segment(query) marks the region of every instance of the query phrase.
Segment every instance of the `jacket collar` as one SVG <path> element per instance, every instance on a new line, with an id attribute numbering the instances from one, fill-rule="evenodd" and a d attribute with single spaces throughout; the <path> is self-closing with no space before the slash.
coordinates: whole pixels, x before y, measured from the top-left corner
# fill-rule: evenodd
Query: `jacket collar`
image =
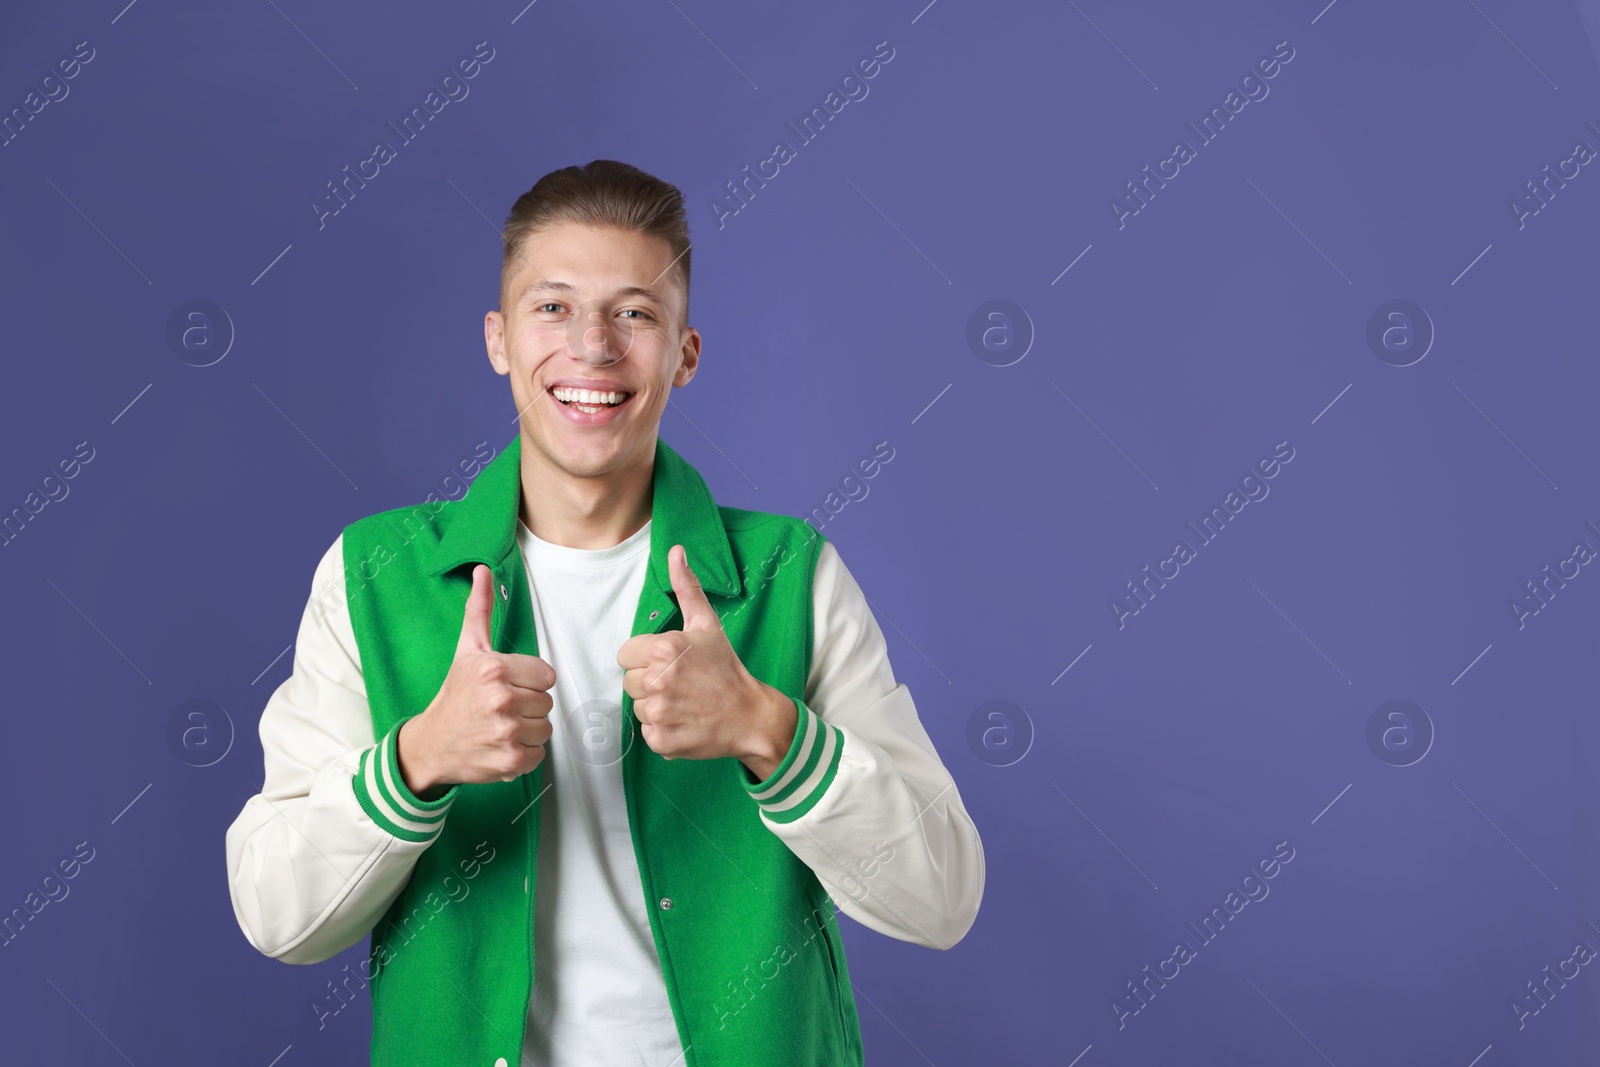
<path id="1" fill-rule="evenodd" d="M 684 544 L 691 566 L 706 592 L 727 596 L 743 596 L 743 587 L 718 507 L 701 475 L 657 434 L 654 458 L 649 567 L 655 586 L 664 591 L 672 590 L 666 553 L 675 544 Z M 426 566 L 427 574 L 439 575 L 472 562 L 497 568 L 516 547 L 522 490 L 520 471 L 521 436 L 520 432 L 481 472 L 464 497 L 445 506 L 449 518 Z"/>

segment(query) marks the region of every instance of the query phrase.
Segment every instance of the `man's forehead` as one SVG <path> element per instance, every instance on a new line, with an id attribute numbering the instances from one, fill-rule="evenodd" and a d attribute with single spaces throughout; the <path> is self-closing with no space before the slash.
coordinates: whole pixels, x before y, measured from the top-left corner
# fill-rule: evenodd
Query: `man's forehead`
<path id="1" fill-rule="evenodd" d="M 623 284 L 608 288 L 602 285 L 595 287 L 594 296 L 608 296 L 614 299 L 640 298 L 664 307 L 668 306 L 668 289 L 675 290 L 676 286 L 658 284 L 654 286 L 635 284 Z M 585 296 L 585 288 L 579 285 L 560 278 L 534 277 L 518 292 L 519 300 L 533 295 L 547 293 L 566 296 Z"/>
<path id="2" fill-rule="evenodd" d="M 504 290 L 516 304 L 536 295 L 549 294 L 574 299 L 643 299 L 666 309 L 682 306 L 686 301 L 683 277 L 675 269 L 683 255 L 672 256 L 670 244 L 665 238 L 635 230 L 565 221 L 526 233 Z"/>

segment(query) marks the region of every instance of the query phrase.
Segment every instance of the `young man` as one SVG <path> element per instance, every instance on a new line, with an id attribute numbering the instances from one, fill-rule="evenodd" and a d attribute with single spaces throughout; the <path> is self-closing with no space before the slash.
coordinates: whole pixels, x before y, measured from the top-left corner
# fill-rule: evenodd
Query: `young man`
<path id="1" fill-rule="evenodd" d="M 833 545 L 804 520 L 716 505 L 700 475 L 657 435 L 670 390 L 688 385 L 698 367 L 702 338 L 688 323 L 689 244 L 680 191 L 624 163 L 601 161 L 549 173 L 516 202 L 506 228 L 499 310 L 484 318 L 489 362 L 510 381 L 521 429 L 458 501 L 378 513 L 347 526 L 318 565 L 289 677 L 261 715 L 266 781 L 228 830 L 226 846 L 234 913 L 253 947 L 286 963 L 317 964 L 372 935 L 370 958 L 315 1008 L 321 1020 L 370 984 L 373 1064 L 842 1067 L 863 1062 L 859 1023 L 834 908 L 889 936 L 946 950 L 971 928 L 985 884 L 982 844 L 903 684 L 896 684 L 879 626 Z"/>

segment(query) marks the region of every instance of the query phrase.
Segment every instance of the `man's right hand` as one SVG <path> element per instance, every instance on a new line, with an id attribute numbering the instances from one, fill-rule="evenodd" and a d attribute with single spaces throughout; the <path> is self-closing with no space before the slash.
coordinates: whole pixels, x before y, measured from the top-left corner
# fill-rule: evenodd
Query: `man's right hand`
<path id="1" fill-rule="evenodd" d="M 545 756 L 544 744 L 553 735 L 549 717 L 554 701 L 548 691 L 555 683 L 555 670 L 539 657 L 493 651 L 491 632 L 494 575 L 481 563 L 474 568 L 457 649 L 445 681 L 429 707 L 402 725 L 398 741 L 401 774 L 407 787 L 422 800 L 438 799 L 452 784 L 509 781 L 536 768 Z"/>

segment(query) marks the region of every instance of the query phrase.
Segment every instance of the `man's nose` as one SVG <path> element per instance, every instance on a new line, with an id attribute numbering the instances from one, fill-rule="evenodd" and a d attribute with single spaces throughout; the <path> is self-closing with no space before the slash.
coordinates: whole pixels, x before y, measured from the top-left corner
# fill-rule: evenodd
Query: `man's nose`
<path id="1" fill-rule="evenodd" d="M 575 357 L 592 366 L 608 366 L 620 360 L 626 353 L 629 337 L 623 336 L 629 332 L 614 324 L 608 324 L 605 315 L 596 310 L 574 318 L 569 347 Z"/>

